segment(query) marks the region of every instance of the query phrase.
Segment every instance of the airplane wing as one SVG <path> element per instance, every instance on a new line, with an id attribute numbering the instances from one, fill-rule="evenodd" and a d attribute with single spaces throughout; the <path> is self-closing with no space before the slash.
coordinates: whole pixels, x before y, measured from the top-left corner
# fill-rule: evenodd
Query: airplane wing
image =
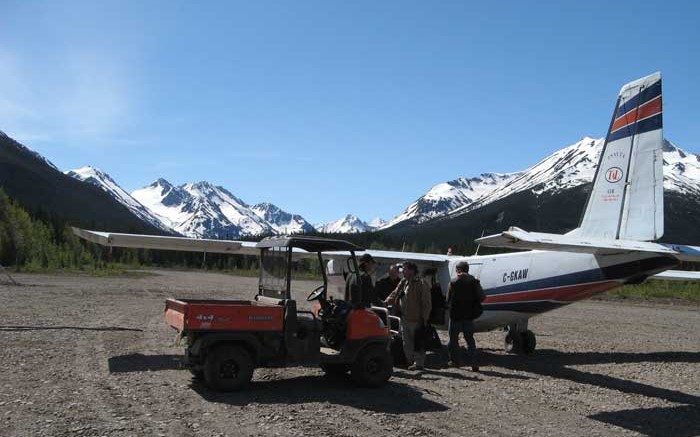
<path id="1" fill-rule="evenodd" d="M 100 232 L 80 229 L 73 227 L 73 233 L 82 239 L 108 247 L 138 248 L 183 251 L 252 255 L 259 255 L 259 249 L 255 248 L 256 242 L 250 242 L 223 240 L 199 239 L 180 237 L 158 236 Z"/>
<path id="2" fill-rule="evenodd" d="M 256 256 L 260 255 L 260 249 L 256 247 L 256 242 L 225 240 L 199 239 L 192 238 L 115 233 L 86 230 L 72 227 L 74 234 L 83 239 L 107 247 L 137 248 L 150 249 L 199 252 L 250 255 Z M 359 253 L 369 253 L 380 262 L 389 263 L 401 262 L 409 260 L 419 262 L 443 262 L 457 257 L 445 255 L 392 251 L 367 250 Z M 310 256 L 308 252 L 295 248 L 295 257 L 301 257 Z M 329 252 L 328 256 L 346 257 L 348 252 Z"/>
<path id="3" fill-rule="evenodd" d="M 396 263 L 404 261 L 425 262 L 444 262 L 453 259 L 461 258 L 463 257 L 435 254 L 409 252 L 391 251 L 375 250 L 367 250 L 360 253 L 365 253 L 369 254 L 378 261 L 385 263 Z"/>

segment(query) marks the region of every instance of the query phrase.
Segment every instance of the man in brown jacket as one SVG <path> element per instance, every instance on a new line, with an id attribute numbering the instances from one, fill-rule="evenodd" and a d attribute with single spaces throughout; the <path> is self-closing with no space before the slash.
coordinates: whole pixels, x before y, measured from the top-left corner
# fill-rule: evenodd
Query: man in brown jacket
<path id="1" fill-rule="evenodd" d="M 431 313 L 431 294 L 428 288 L 418 275 L 418 269 L 415 263 L 405 262 L 403 266 L 404 278 L 386 300 L 386 304 L 398 305 L 401 313 L 400 326 L 404 351 L 410 370 L 424 370 L 425 358 L 425 350 L 415 351 L 415 335 L 417 330 L 427 324 Z"/>

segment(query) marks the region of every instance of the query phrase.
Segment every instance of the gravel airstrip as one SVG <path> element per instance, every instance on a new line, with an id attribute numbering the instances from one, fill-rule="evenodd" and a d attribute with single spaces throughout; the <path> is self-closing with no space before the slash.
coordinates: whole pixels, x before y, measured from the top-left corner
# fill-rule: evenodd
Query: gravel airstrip
<path id="1" fill-rule="evenodd" d="M 244 392 L 224 394 L 209 391 L 182 369 L 175 332 L 164 323 L 163 313 L 165 297 L 252 298 L 256 289 L 256 279 L 214 273 L 159 271 L 148 274 L 107 277 L 68 275 L 15 275 L 21 286 L 0 284 L 0 436 L 240 436 L 269 435 L 292 436 L 455 436 L 478 435 L 501 436 L 539 435 L 584 436 L 632 435 L 688 437 L 700 435 L 700 312 L 697 306 L 606 301 L 584 301 L 533 319 L 530 326 L 538 337 L 538 350 L 527 358 L 502 352 L 503 332 L 495 332 L 477 335 L 483 365 L 480 373 L 444 367 L 442 356 L 429 355 L 430 368 L 422 373 L 398 369 L 384 389 L 356 389 L 349 380 L 326 378 L 320 370 L 300 368 L 256 370 L 253 384 Z M 306 295 L 315 285 L 301 283 L 299 297 Z"/>

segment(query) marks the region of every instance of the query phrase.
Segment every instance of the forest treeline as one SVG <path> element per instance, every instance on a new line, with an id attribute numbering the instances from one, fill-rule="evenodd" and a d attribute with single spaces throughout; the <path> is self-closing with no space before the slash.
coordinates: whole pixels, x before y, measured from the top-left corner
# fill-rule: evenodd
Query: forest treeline
<path id="1" fill-rule="evenodd" d="M 248 270 L 257 269 L 257 257 L 250 257 L 213 254 L 191 253 L 134 249 L 104 248 L 81 240 L 74 235 L 68 223 L 43 211 L 39 211 L 32 214 L 12 199 L 0 188 L 0 264 L 18 271 L 56 270 L 61 269 L 84 270 L 98 270 L 114 268 L 115 266 L 138 267 L 146 266 L 169 267 L 186 267 L 231 270 L 243 269 Z"/>

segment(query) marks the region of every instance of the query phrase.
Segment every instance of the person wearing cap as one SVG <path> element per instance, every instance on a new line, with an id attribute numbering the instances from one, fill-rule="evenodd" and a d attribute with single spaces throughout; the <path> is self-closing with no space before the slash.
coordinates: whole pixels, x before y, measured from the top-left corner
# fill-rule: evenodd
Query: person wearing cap
<path id="1" fill-rule="evenodd" d="M 399 307 L 401 316 L 400 327 L 404 352 L 410 370 L 420 370 L 424 369 L 426 353 L 424 349 L 416 350 L 416 332 L 427 325 L 431 314 L 432 302 L 430 290 L 418 274 L 418 266 L 412 262 L 404 262 L 403 267 L 404 277 L 396 288 L 384 302 Z"/>
<path id="2" fill-rule="evenodd" d="M 462 333 L 468 346 L 468 351 L 473 372 L 479 371 L 476 344 L 474 337 L 474 319 L 478 318 L 482 312 L 481 302 L 486 298 L 479 281 L 469 273 L 469 265 L 465 260 L 456 264 L 457 279 L 451 280 L 448 291 L 448 303 L 450 318 L 448 329 L 449 335 L 448 350 L 450 358 L 448 365 L 455 367 L 460 367 L 459 333 Z"/>
<path id="3" fill-rule="evenodd" d="M 358 265 L 359 275 L 354 274 L 349 275 L 346 282 L 346 294 L 345 298 L 356 308 L 367 308 L 371 306 L 375 299 L 374 285 L 372 278 L 376 264 L 374 258 L 369 254 L 363 254 L 358 260 Z"/>

